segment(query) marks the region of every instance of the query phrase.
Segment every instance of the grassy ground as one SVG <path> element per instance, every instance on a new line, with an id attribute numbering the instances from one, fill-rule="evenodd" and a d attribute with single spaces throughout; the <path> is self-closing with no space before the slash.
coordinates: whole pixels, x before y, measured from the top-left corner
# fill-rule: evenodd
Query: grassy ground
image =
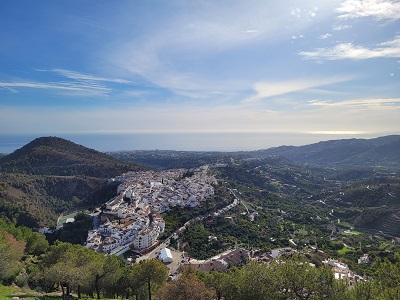
<path id="1" fill-rule="evenodd" d="M 57 226 L 65 224 L 68 218 L 74 218 L 78 212 L 73 212 L 73 213 L 66 215 L 61 218 L 60 217 L 57 223 Z"/>
<path id="2" fill-rule="evenodd" d="M 30 300 L 34 300 L 36 298 L 43 299 L 45 299 L 41 297 L 42 295 L 34 291 L 29 289 L 25 289 L 16 287 L 12 287 L 0 285 L 0 300 L 10 300 L 14 298 L 12 297 L 17 297 L 20 299 Z M 60 299 L 58 298 L 47 298 L 46 296 L 46 299 Z"/>
<path id="3" fill-rule="evenodd" d="M 337 254 L 343 255 L 347 252 L 351 251 L 355 250 L 354 249 L 350 247 L 344 246 L 343 248 L 337 251 L 339 253 Z"/>
<path id="4" fill-rule="evenodd" d="M 17 297 L 21 300 L 61 300 L 62 298 L 55 293 L 47 294 L 46 295 L 39 293 L 35 292 L 35 291 L 28 288 L 24 288 L 4 286 L 0 284 L 0 300 L 7 300 L 18 299 L 15 297 Z M 93 298 L 88 298 L 83 296 L 81 299 L 84 300 L 93 300 Z M 111 300 L 107 298 L 106 298 L 102 298 L 102 300 Z"/>

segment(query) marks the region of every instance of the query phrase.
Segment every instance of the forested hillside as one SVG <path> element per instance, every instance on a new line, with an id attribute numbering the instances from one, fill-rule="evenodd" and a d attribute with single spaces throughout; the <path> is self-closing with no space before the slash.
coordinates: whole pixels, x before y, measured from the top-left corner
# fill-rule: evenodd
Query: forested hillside
<path id="1" fill-rule="evenodd" d="M 252 156 L 261 158 L 268 156 L 273 156 L 284 157 L 291 160 L 304 163 L 309 163 L 323 165 L 347 165 L 368 167 L 375 166 L 381 166 L 398 169 L 400 168 L 400 135 L 387 136 L 371 139 L 353 139 L 335 140 L 320 142 L 313 144 L 302 146 L 283 146 L 247 153 Z"/>
<path id="2" fill-rule="evenodd" d="M 77 206 L 84 200 L 89 199 L 84 205 L 90 205 L 97 202 L 90 194 L 97 191 L 97 201 L 104 201 L 104 193 L 108 196 L 107 191 L 103 193 L 101 188 L 107 184 L 107 179 L 130 170 L 138 170 L 142 168 L 136 164 L 121 163 L 116 159 L 108 155 L 57 137 L 42 137 L 34 140 L 23 147 L 10 154 L 0 158 L 0 214 L 20 225 L 25 225 L 35 229 L 45 225 L 54 227 L 58 215 L 62 212 Z"/>
<path id="3" fill-rule="evenodd" d="M 19 149 L 10 154 L 0 158 L 0 172 L 21 173 L 37 175 L 76 176 L 81 175 L 102 178 L 109 178 L 130 170 L 136 170 L 140 169 L 139 165 L 122 163 L 116 159 L 104 153 L 99 152 L 74 143 L 70 141 L 55 137 L 42 137 L 36 139 Z"/>

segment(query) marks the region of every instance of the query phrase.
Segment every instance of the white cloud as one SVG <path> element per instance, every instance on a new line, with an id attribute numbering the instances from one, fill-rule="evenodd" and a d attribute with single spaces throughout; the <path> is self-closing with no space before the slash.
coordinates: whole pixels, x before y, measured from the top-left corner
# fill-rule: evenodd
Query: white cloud
<path id="1" fill-rule="evenodd" d="M 277 131 L 286 132 L 335 131 L 394 132 L 400 130 L 400 124 L 398 120 L 400 109 L 399 103 L 400 99 L 389 99 L 349 100 L 336 104 L 314 101 L 311 106 L 315 109 L 305 109 L 301 108 L 290 111 L 272 111 L 267 108 L 261 109 L 252 109 L 252 106 L 244 105 L 217 106 L 173 105 L 156 105 L 149 107 L 123 107 L 117 106 L 111 109 L 97 109 L 83 110 L 78 108 L 65 110 L 58 107 L 0 107 L 0 129 L 5 130 L 10 127 L 6 124 L 13 124 L 13 129 L 15 133 L 40 132 L 49 132 L 49 127 L 54 133 L 71 132 L 97 132 L 101 131 L 114 132 L 249 132 Z M 125 118 L 123 122 L 115 122 L 125 116 L 130 116 Z M 18 116 L 18 122 L 15 122 L 15 116 Z"/>
<path id="2" fill-rule="evenodd" d="M 9 90 L 10 92 L 17 93 L 19 88 L 45 89 L 50 90 L 57 90 L 78 92 L 75 96 L 82 96 L 82 94 L 89 95 L 106 95 L 111 93 L 113 89 L 104 83 L 116 83 L 127 84 L 132 82 L 126 80 L 113 78 L 98 77 L 69 70 L 61 69 L 37 69 L 36 72 L 47 72 L 54 73 L 71 80 L 72 81 L 54 81 L 48 82 L 26 81 L 0 82 L 0 87 Z"/>
<path id="3" fill-rule="evenodd" d="M 351 19 L 363 17 L 373 17 L 377 19 L 400 19 L 400 2 L 391 0 L 345 0 L 337 10 L 340 15 L 338 17 L 342 19 Z"/>
<path id="4" fill-rule="evenodd" d="M 130 81 L 122 79 L 112 78 L 99 77 L 74 71 L 63 69 L 38 69 L 35 71 L 48 72 L 52 72 L 60 75 L 67 78 L 79 81 L 90 82 L 90 81 L 95 82 L 99 81 L 103 82 L 122 83 L 133 83 Z"/>
<path id="5" fill-rule="evenodd" d="M 334 15 L 333 9 L 338 3 L 323 3 L 313 0 L 303 1 L 300 11 L 303 17 L 297 18 L 291 17 L 289 6 L 299 4 L 295 0 L 283 4 L 260 0 L 251 1 L 230 1 L 226 2 L 204 1 L 191 3 L 189 11 L 180 1 L 172 14 L 162 16 L 154 22 L 151 33 L 143 34 L 139 31 L 133 38 L 131 32 L 124 34 L 117 46 L 110 45 L 107 51 L 108 61 L 112 63 L 114 68 L 119 68 L 122 72 L 141 77 L 153 84 L 170 90 L 174 93 L 182 96 L 197 95 L 196 98 L 206 98 L 216 91 L 229 93 L 234 91 L 249 89 L 252 82 L 259 80 L 250 70 L 245 75 L 242 66 L 247 63 L 255 63 L 255 58 L 244 55 L 238 57 L 239 53 L 245 53 L 243 49 L 259 49 L 263 47 L 267 48 L 277 42 L 283 41 L 293 36 L 300 38 L 305 36 L 298 33 L 314 25 L 314 19 L 318 21 L 329 15 Z M 296 13 L 298 9 L 293 9 L 292 14 Z M 218 77 L 219 72 L 224 73 Z M 213 68 L 217 64 L 218 68 Z M 230 70 L 229 74 L 226 69 Z"/>
<path id="6" fill-rule="evenodd" d="M 312 134 L 331 135 L 360 135 L 367 134 L 370 132 L 366 131 L 358 131 L 340 130 L 323 130 L 321 131 L 309 131 L 308 133 Z"/>
<path id="7" fill-rule="evenodd" d="M 291 9 L 290 12 L 291 15 L 297 18 L 313 18 L 317 16 L 317 12 L 319 9 L 318 7 L 314 6 L 314 7 L 307 9 L 303 8 L 299 8 Z"/>
<path id="8" fill-rule="evenodd" d="M 388 98 L 384 99 L 366 99 L 350 100 L 335 102 L 328 101 L 316 100 L 309 101 L 309 105 L 312 106 L 322 107 L 329 108 L 343 108 L 348 109 L 365 110 L 388 109 L 393 109 L 394 106 L 397 106 L 400 110 L 400 98 Z"/>
<path id="9" fill-rule="evenodd" d="M 25 88 L 42 89 L 59 90 L 80 92 L 84 92 L 90 95 L 97 95 L 106 94 L 112 90 L 104 86 L 98 85 L 95 86 L 91 85 L 84 85 L 75 83 L 61 82 L 54 83 L 54 82 L 45 83 L 37 82 L 0 82 L 0 87 L 10 90 L 12 92 L 16 93 L 18 92 L 17 88 Z"/>
<path id="10" fill-rule="evenodd" d="M 308 90 L 314 88 L 318 87 L 346 81 L 353 79 L 349 77 L 338 77 L 322 79 L 313 79 L 292 81 L 274 82 L 259 82 L 254 85 L 254 89 L 256 92 L 256 94 L 244 100 L 244 102 L 254 102 L 264 98 L 281 95 L 293 92 Z"/>
<path id="11" fill-rule="evenodd" d="M 382 43 L 377 45 L 373 48 L 367 48 L 360 46 L 353 45 L 352 43 L 346 43 L 340 44 L 332 48 L 319 48 L 313 51 L 306 52 L 308 51 L 301 52 L 298 54 L 308 59 L 325 59 L 329 60 L 352 59 L 356 60 L 359 59 L 367 59 L 383 57 L 400 57 L 400 36 L 397 36 L 396 38 L 390 41 Z"/>
<path id="12" fill-rule="evenodd" d="M 353 26 L 350 25 L 334 25 L 333 28 L 334 31 L 339 31 L 349 29 Z"/>
<path id="13" fill-rule="evenodd" d="M 327 34 L 320 35 L 319 38 L 324 39 L 326 39 L 332 37 L 332 34 L 327 33 Z"/>

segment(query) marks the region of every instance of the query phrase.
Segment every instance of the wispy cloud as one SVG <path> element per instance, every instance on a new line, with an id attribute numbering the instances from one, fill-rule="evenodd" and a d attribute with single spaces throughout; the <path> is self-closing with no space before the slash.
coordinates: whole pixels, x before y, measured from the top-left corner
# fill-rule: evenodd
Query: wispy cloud
<path id="1" fill-rule="evenodd" d="M 75 91 L 86 92 L 92 94 L 97 94 L 95 95 L 107 93 L 112 90 L 108 88 L 103 86 L 96 86 L 77 84 L 65 82 L 55 82 L 57 83 L 51 82 L 46 83 L 36 82 L 24 82 L 0 82 L 0 87 L 7 89 L 12 92 L 17 93 L 19 88 L 45 89 L 58 90 L 71 91 Z"/>
<path id="2" fill-rule="evenodd" d="M 37 69 L 36 71 L 46 72 L 50 72 L 55 73 L 67 78 L 79 81 L 88 82 L 92 81 L 93 82 L 103 82 L 124 83 L 131 83 L 133 82 L 127 80 L 114 78 L 99 77 L 74 71 L 63 69 Z"/>
<path id="3" fill-rule="evenodd" d="M 307 59 L 323 59 L 332 60 L 351 59 L 358 60 L 375 58 L 384 57 L 400 57 L 400 36 L 397 36 L 395 39 L 379 44 L 372 48 L 368 48 L 361 46 L 354 45 L 351 43 L 343 43 L 331 48 L 319 48 L 313 51 L 309 51 L 299 52 L 299 56 L 300 55 Z"/>
<path id="4" fill-rule="evenodd" d="M 353 26 L 349 25 L 345 24 L 347 25 L 334 25 L 333 28 L 334 31 L 340 31 L 344 30 L 349 29 Z"/>
<path id="5" fill-rule="evenodd" d="M 376 19 L 400 19 L 400 2 L 391 0 L 345 0 L 337 10 L 340 15 L 338 17 L 342 19 L 351 19 L 365 17 L 372 17 Z"/>
<path id="6" fill-rule="evenodd" d="M 67 80 L 43 82 L 25 80 L 5 82 L 0 82 L 0 87 L 17 94 L 20 88 L 24 88 L 65 91 L 78 92 L 77 96 L 81 96 L 83 92 L 86 95 L 108 95 L 114 90 L 109 86 L 104 83 L 116 83 L 127 84 L 132 82 L 125 80 L 112 78 L 98 77 L 69 70 L 61 69 L 37 69 L 36 72 L 49 72 L 57 74 L 67 79 Z"/>
<path id="7" fill-rule="evenodd" d="M 320 35 L 319 38 L 324 39 L 326 39 L 332 37 L 332 34 L 328 33 L 326 34 Z"/>
<path id="8" fill-rule="evenodd" d="M 286 94 L 293 92 L 308 90 L 314 88 L 324 86 L 341 82 L 347 81 L 352 79 L 352 77 L 347 76 L 345 77 L 338 77 L 322 79 L 318 79 L 298 80 L 294 81 L 272 82 L 260 82 L 255 84 L 254 87 L 256 94 L 244 100 L 244 102 L 254 102 L 266 98 Z"/>
<path id="9" fill-rule="evenodd" d="M 139 34 L 132 38 L 132 34 L 112 51 L 108 50 L 109 61 L 113 62 L 116 67 L 135 76 L 140 76 L 156 86 L 168 89 L 177 95 L 192 98 L 211 98 L 215 92 L 224 92 L 228 97 L 232 90 L 241 91 L 250 89 L 253 82 L 261 79 L 250 70 L 246 73 L 243 67 L 247 62 L 254 63 L 258 58 L 239 54 L 245 49 L 266 48 L 291 37 L 300 38 L 305 36 L 298 34 L 303 30 L 313 25 L 314 20 L 320 20 L 327 15 L 334 15 L 333 9 L 335 3 L 320 3 L 316 1 L 303 1 L 300 8 L 291 8 L 300 5 L 294 0 L 284 4 L 272 3 L 265 1 L 254 0 L 245 2 L 239 1 L 229 1 L 229 7 L 224 3 L 212 1 L 201 1 L 191 5 L 191 11 L 181 11 L 184 6 L 178 5 L 172 14 L 161 16 L 154 25 L 152 34 Z M 260 60 L 258 64 L 268 64 Z M 225 66 L 213 67 L 221 63 Z M 232 71 L 224 73 L 224 68 Z"/>
<path id="10" fill-rule="evenodd" d="M 350 100 L 335 102 L 319 100 L 315 100 L 309 101 L 309 105 L 312 106 L 331 108 L 341 108 L 361 110 L 391 109 L 395 106 L 400 108 L 399 103 L 400 105 L 400 98 L 389 98 L 385 99 L 366 99 Z"/>

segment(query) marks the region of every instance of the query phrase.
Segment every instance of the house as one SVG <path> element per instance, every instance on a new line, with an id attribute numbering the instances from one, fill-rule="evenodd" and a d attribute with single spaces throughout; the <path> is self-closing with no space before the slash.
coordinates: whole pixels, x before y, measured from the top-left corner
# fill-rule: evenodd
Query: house
<path id="1" fill-rule="evenodd" d="M 336 280 L 342 280 L 346 281 L 349 286 L 354 286 L 359 279 L 361 277 L 357 275 L 352 271 L 349 268 L 347 264 L 342 263 L 335 259 L 328 259 L 321 262 L 325 265 L 327 265 L 332 267 L 332 271 Z"/>
<path id="2" fill-rule="evenodd" d="M 114 211 L 119 208 L 120 204 L 122 203 L 123 199 L 121 195 L 119 195 L 113 198 L 109 201 L 106 204 L 106 209 L 111 210 L 109 211 Z"/>
<path id="3" fill-rule="evenodd" d="M 152 245 L 157 241 L 157 238 L 160 232 L 160 228 L 154 223 L 148 227 L 144 230 L 140 232 L 137 236 L 134 241 L 134 249 L 138 250 L 150 247 Z"/>
<path id="4" fill-rule="evenodd" d="M 246 262 L 250 257 L 250 252 L 243 248 L 235 248 L 237 249 L 227 251 L 227 252 L 223 253 L 205 261 L 201 261 L 189 262 L 190 266 L 191 264 L 195 270 L 198 270 L 206 273 L 210 273 L 212 271 L 225 271 L 231 266 L 237 266 Z"/>
<path id="5" fill-rule="evenodd" d="M 368 264 L 369 262 L 369 258 L 368 254 L 365 254 L 358 259 L 358 264 Z"/>

